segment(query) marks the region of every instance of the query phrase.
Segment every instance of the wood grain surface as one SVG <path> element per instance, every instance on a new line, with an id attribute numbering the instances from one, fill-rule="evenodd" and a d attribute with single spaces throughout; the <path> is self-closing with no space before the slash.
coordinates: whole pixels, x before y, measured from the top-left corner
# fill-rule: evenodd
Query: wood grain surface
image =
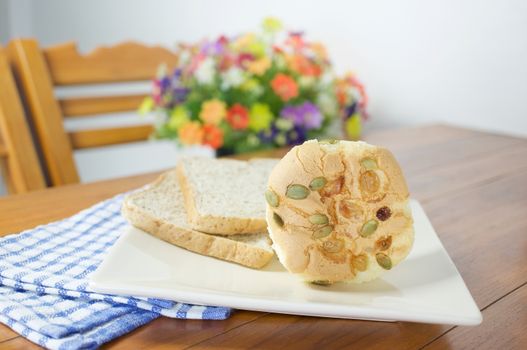
<path id="1" fill-rule="evenodd" d="M 137 125 L 135 126 L 130 126 L 102 129 L 95 129 L 74 131 L 69 133 L 71 144 L 74 149 L 90 148 L 123 143 L 141 141 L 145 141 L 152 133 L 154 129 L 152 125 Z"/>
<path id="2" fill-rule="evenodd" d="M 23 193 L 38 189 L 42 189 L 46 187 L 44 176 L 40 165 L 35 146 L 32 139 L 30 130 L 23 107 L 7 56 L 4 50 L 0 46 L 0 158 L 0 162 L 6 169 L 5 173 L 6 177 L 7 187 L 10 193 Z"/>
<path id="3" fill-rule="evenodd" d="M 79 177 L 73 157 L 71 144 L 64 126 L 62 114 L 54 93 L 53 86 L 47 63 L 37 42 L 32 39 L 15 39 L 8 44 L 8 53 L 15 75 L 20 83 L 21 90 L 28 108 L 28 116 L 34 126 L 36 137 L 36 142 L 42 153 L 48 177 L 53 185 L 61 185 L 79 182 Z"/>
<path id="4" fill-rule="evenodd" d="M 59 101 L 64 117 L 67 118 L 80 117 L 88 115 L 92 116 L 101 114 L 132 111 L 136 111 L 146 96 L 144 95 L 125 95 L 123 96 L 105 96 L 89 97 L 65 99 Z"/>
<path id="5" fill-rule="evenodd" d="M 439 236 L 459 270 L 483 314 L 483 323 L 476 327 L 459 327 L 401 322 L 390 323 L 332 319 L 242 311 L 238 311 L 227 321 L 178 320 L 161 318 L 105 345 L 108 349 L 243 349 L 248 348 L 271 349 L 527 349 L 527 237 L 527 140 L 523 139 L 439 125 L 431 126 L 375 132 L 365 136 L 367 141 L 389 147 L 400 162 L 408 181 L 412 196 L 421 201 Z M 157 173 L 129 178 L 82 185 L 73 185 L 0 199 L 0 235 L 30 227 L 64 217 L 119 192 L 139 186 L 153 180 Z M 35 346 L 6 327 L 0 325 L 0 349 L 27 349 Z M 259 154 L 259 156 L 282 156 L 285 149 Z"/>
<path id="6" fill-rule="evenodd" d="M 160 46 L 146 46 L 133 42 L 125 42 L 109 47 L 99 47 L 85 55 L 80 53 L 74 41 L 45 49 L 44 54 L 47 62 L 50 67 L 50 71 L 54 84 L 59 85 L 84 84 L 107 82 L 150 80 L 161 62 L 167 65 L 167 70 L 171 71 L 178 61 L 178 54 Z"/>

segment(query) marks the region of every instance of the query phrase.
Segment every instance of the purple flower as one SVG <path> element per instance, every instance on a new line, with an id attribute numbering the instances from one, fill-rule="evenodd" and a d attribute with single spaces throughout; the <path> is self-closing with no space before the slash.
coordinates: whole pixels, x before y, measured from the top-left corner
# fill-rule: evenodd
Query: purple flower
<path id="1" fill-rule="evenodd" d="M 206 55 L 220 55 L 224 53 L 225 49 L 225 40 L 221 37 L 217 40 L 212 42 L 208 41 L 202 44 L 201 48 L 201 52 Z"/>
<path id="2" fill-rule="evenodd" d="M 299 106 L 298 105 L 299 110 L 302 115 L 303 122 L 303 126 L 307 129 L 317 129 L 321 127 L 322 123 L 323 117 L 320 111 L 316 105 L 310 102 L 306 102 Z"/>
<path id="3" fill-rule="evenodd" d="M 176 68 L 173 73 L 173 81 L 175 82 L 179 82 L 180 79 L 182 74 L 182 69 L 180 68 Z"/>
<path id="4" fill-rule="evenodd" d="M 273 124 L 269 129 L 262 131 L 258 133 L 258 136 L 262 142 L 262 143 L 267 144 L 271 144 L 273 143 L 275 138 L 279 131 L 277 127 Z"/>
<path id="5" fill-rule="evenodd" d="M 208 55 L 213 48 L 213 44 L 208 41 L 206 41 L 202 43 L 200 49 L 200 53 L 202 53 L 204 55 Z"/>
<path id="6" fill-rule="evenodd" d="M 298 145 L 303 143 L 306 139 L 306 134 L 304 129 L 300 127 L 294 127 L 294 128 L 286 133 L 286 138 L 288 146 L 289 145 Z"/>
<path id="7" fill-rule="evenodd" d="M 298 107 L 296 106 L 285 106 L 281 111 L 280 115 L 285 119 L 292 121 L 295 126 L 301 126 L 303 123 L 303 119 Z"/>
<path id="8" fill-rule="evenodd" d="M 257 134 L 263 144 L 295 145 L 302 144 L 306 139 L 306 131 L 303 127 L 297 126 L 290 130 L 285 132 L 279 130 L 279 128 L 274 124 L 268 129 Z"/>
<path id="9" fill-rule="evenodd" d="M 295 126 L 302 127 L 308 130 L 320 128 L 322 124 L 323 116 L 317 106 L 310 102 L 304 102 L 303 104 L 296 106 L 287 106 L 283 108 L 280 114 L 284 119 L 291 120 Z"/>
<path id="10" fill-rule="evenodd" d="M 163 95 L 169 88 L 170 88 L 171 84 L 170 78 L 167 76 L 165 76 L 160 79 L 160 88 Z"/>
<path id="11" fill-rule="evenodd" d="M 350 118 L 356 112 L 357 108 L 357 103 L 355 102 L 345 108 L 345 112 L 344 110 L 345 115 L 344 115 L 346 119 Z"/>
<path id="12" fill-rule="evenodd" d="M 176 103 L 178 104 L 184 102 L 189 92 L 189 90 L 190 89 L 179 86 L 174 88 L 173 87 L 172 94 L 173 98 Z"/>
<path id="13" fill-rule="evenodd" d="M 176 68 L 173 73 L 170 82 L 168 77 L 163 78 L 161 82 L 162 84 L 162 89 L 163 93 L 168 92 L 171 96 L 170 101 L 172 106 L 174 104 L 179 104 L 184 102 L 189 92 L 189 89 L 184 87 L 181 80 L 182 72 L 182 68 Z"/>

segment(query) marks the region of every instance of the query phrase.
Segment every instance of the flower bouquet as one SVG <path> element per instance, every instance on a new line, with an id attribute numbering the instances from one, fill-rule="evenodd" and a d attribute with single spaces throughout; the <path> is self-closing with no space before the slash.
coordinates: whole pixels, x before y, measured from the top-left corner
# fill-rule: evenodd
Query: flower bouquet
<path id="1" fill-rule="evenodd" d="M 285 31 L 277 19 L 266 19 L 263 23 L 263 30 L 257 34 L 250 33 L 231 38 L 223 36 L 213 41 L 204 41 L 194 45 L 179 45 L 179 65 L 171 73 L 162 67 L 153 81 L 153 91 L 151 96 L 146 98 L 140 108 L 141 112 L 156 112 L 157 118 L 155 137 L 174 139 L 183 145 L 208 145 L 222 154 L 245 152 L 298 144 L 310 138 L 343 138 L 342 129 L 346 130 L 347 136 L 354 139 L 360 137 L 361 121 L 365 117 L 366 97 L 363 87 L 354 76 L 349 74 L 341 78 L 334 76 L 331 63 L 322 44 L 306 41 L 302 33 Z"/>

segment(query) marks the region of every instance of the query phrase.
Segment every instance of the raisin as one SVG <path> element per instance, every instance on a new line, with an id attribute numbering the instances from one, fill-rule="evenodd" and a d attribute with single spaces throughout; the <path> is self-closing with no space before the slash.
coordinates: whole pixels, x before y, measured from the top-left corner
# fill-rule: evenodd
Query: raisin
<path id="1" fill-rule="evenodd" d="M 387 207 L 386 206 L 379 209 L 378 210 L 376 214 L 376 217 L 381 221 L 385 221 L 390 218 L 391 214 L 391 210 Z"/>

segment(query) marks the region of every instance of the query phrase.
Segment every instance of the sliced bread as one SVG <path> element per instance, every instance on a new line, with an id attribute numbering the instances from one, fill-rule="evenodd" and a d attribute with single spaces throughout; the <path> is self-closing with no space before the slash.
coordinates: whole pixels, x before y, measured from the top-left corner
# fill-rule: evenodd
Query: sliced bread
<path id="1" fill-rule="evenodd" d="M 257 159 L 246 161 L 227 159 L 193 158 L 185 158 L 178 166 L 176 170 L 183 194 L 188 221 L 192 228 L 203 232 L 228 235 L 237 234 L 257 233 L 266 230 L 267 226 L 265 219 L 265 202 L 264 195 L 269 175 L 274 167 L 279 161 L 275 159 Z"/>
<path id="2" fill-rule="evenodd" d="M 164 174 L 146 189 L 128 195 L 123 203 L 122 212 L 124 217 L 134 226 L 150 234 L 167 242 L 197 253 L 236 263 L 253 268 L 261 268 L 269 262 L 274 255 L 270 242 L 267 231 L 248 235 L 231 235 L 227 237 L 208 234 L 191 229 L 188 223 L 183 201 L 183 196 L 181 192 L 175 171 L 171 171 Z"/>

